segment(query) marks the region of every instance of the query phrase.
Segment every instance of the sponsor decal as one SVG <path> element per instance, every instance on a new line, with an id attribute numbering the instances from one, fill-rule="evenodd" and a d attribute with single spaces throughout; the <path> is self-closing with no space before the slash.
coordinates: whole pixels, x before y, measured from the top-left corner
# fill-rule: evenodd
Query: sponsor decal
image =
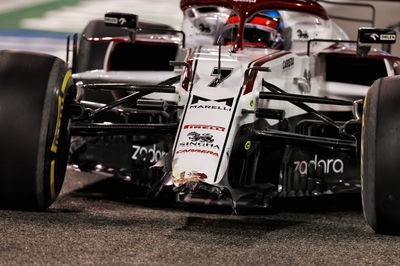
<path id="1" fill-rule="evenodd" d="M 219 150 L 220 149 L 219 145 L 210 143 L 194 142 L 181 142 L 183 143 L 179 143 L 179 147 L 197 148 L 207 148 Z"/>
<path id="2" fill-rule="evenodd" d="M 214 140 L 214 138 L 212 134 L 206 133 L 200 134 L 196 132 L 191 132 L 187 135 L 190 141 L 189 142 L 185 142 L 179 143 L 180 148 L 181 147 L 192 148 L 207 148 L 219 150 L 220 149 L 219 145 L 215 144 L 213 144 Z"/>
<path id="3" fill-rule="evenodd" d="M 126 27 L 131 28 L 136 28 L 137 26 L 137 16 L 133 14 L 124 13 L 112 12 L 107 12 L 104 17 L 104 20 L 105 24 L 116 26 Z"/>
<path id="4" fill-rule="evenodd" d="M 390 29 L 386 29 L 366 28 L 360 28 L 359 31 L 359 36 L 358 41 L 361 43 L 394 43 L 396 40 L 396 32 Z"/>
<path id="5" fill-rule="evenodd" d="M 247 141 L 244 146 L 244 147 L 246 151 L 250 150 L 252 142 L 251 144 L 251 141 Z"/>
<path id="6" fill-rule="evenodd" d="M 282 65 L 282 69 L 285 70 L 294 66 L 294 59 L 292 56 L 291 58 L 284 60 Z"/>
<path id="7" fill-rule="evenodd" d="M 318 156 L 316 153 L 314 159 L 307 162 L 308 161 L 296 161 L 294 162 L 295 170 L 296 171 L 303 175 L 307 175 L 308 173 L 308 169 L 312 167 L 315 171 L 316 169 L 321 167 L 323 171 L 324 174 L 329 174 L 333 173 L 340 174 L 344 172 L 344 164 L 342 160 L 340 159 L 322 159 L 318 160 Z"/>
<path id="8" fill-rule="evenodd" d="M 124 18 L 119 18 L 118 22 L 119 22 L 120 25 L 125 25 L 127 22 L 128 21 Z"/>
<path id="9" fill-rule="evenodd" d="M 396 35 L 394 34 L 381 34 L 380 36 L 380 40 L 385 41 L 396 41 Z"/>
<path id="10" fill-rule="evenodd" d="M 117 24 L 119 23 L 118 18 L 114 17 L 104 17 L 104 22 L 106 23 L 113 24 Z"/>
<path id="11" fill-rule="evenodd" d="M 379 40 L 382 41 L 395 41 L 396 39 L 396 35 L 394 34 L 383 34 L 379 35 L 376 33 L 372 33 L 369 37 L 375 41 Z"/>
<path id="12" fill-rule="evenodd" d="M 140 160 L 144 162 L 147 161 L 151 163 L 154 163 L 160 160 L 160 159 L 167 153 L 163 151 L 158 149 L 157 148 L 155 143 L 152 147 L 146 147 L 134 145 L 132 147 L 134 151 L 132 158 L 134 160 Z"/>
<path id="13" fill-rule="evenodd" d="M 209 154 L 214 156 L 219 157 L 219 154 L 216 152 L 211 151 L 207 150 L 197 149 L 182 149 L 184 150 L 180 150 L 176 152 L 176 154 L 189 153 L 196 153 Z"/>
<path id="14" fill-rule="evenodd" d="M 207 86 L 212 87 L 216 87 L 224 81 L 232 74 L 233 70 L 233 68 L 220 68 L 215 67 L 213 70 L 213 73 L 212 71 L 211 76 L 215 76 L 215 79 Z M 219 74 L 221 74 L 220 78 L 219 75 Z"/>
<path id="15" fill-rule="evenodd" d="M 201 32 L 202 33 L 206 35 L 208 35 L 212 33 L 213 32 L 209 24 L 203 22 L 199 22 L 201 23 L 197 25 L 197 27 Z"/>
<path id="16" fill-rule="evenodd" d="M 249 105 L 250 108 L 254 108 L 255 104 L 255 100 L 253 99 L 251 99 Z"/>
<path id="17" fill-rule="evenodd" d="M 234 98 L 216 99 L 214 100 L 201 97 L 194 95 L 192 99 L 191 104 L 189 108 L 194 109 L 211 109 L 225 111 L 231 111 L 232 109 Z M 215 103 L 224 103 L 224 106 L 215 104 L 211 104 L 214 102 Z"/>
<path id="18" fill-rule="evenodd" d="M 211 134 L 207 133 L 200 134 L 196 132 L 191 132 L 186 136 L 188 136 L 190 141 L 197 142 L 203 142 L 210 143 L 214 142 L 213 136 Z"/>
<path id="19" fill-rule="evenodd" d="M 221 132 L 225 131 L 225 127 L 218 126 L 206 125 L 186 125 L 185 124 L 184 129 L 206 129 L 210 130 L 223 131 Z"/>
<path id="20" fill-rule="evenodd" d="M 375 41 L 379 38 L 379 35 L 376 33 L 374 33 L 369 36 Z"/>
<path id="21" fill-rule="evenodd" d="M 64 108 L 64 100 L 66 88 L 69 80 L 72 76 L 72 72 L 68 71 L 65 76 L 62 85 L 61 89 L 57 98 L 57 116 L 55 129 L 54 136 L 51 147 L 51 152 L 56 153 L 57 153 L 58 146 L 60 133 L 62 119 L 62 115 Z"/>
<path id="22" fill-rule="evenodd" d="M 61 126 L 63 114 L 65 97 L 65 94 L 69 80 L 71 79 L 72 75 L 71 71 L 68 71 L 65 75 L 62 85 L 57 97 L 57 112 L 55 130 L 54 135 L 50 149 L 51 152 L 56 156 L 57 154 L 59 142 Z M 55 181 L 57 177 L 56 168 L 57 163 L 56 159 L 52 159 L 50 165 L 50 196 L 53 201 L 56 199 L 57 195 L 55 184 Z"/>
<path id="23" fill-rule="evenodd" d="M 307 31 L 299 29 L 297 31 L 297 35 L 299 39 L 309 39 L 309 35 Z"/>
<path id="24" fill-rule="evenodd" d="M 214 101 L 212 102 L 226 103 L 224 104 L 232 108 L 234 98 L 216 99 L 214 100 L 201 97 L 194 95 L 192 100 L 191 104 L 195 104 L 199 103 L 199 101 L 207 102 Z"/>

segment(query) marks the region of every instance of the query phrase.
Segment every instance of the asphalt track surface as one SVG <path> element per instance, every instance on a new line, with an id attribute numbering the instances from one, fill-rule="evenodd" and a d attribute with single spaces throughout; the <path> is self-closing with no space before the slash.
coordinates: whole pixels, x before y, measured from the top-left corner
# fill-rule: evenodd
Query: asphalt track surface
<path id="1" fill-rule="evenodd" d="M 249 210 L 239 210 L 239 215 L 232 215 L 230 208 L 196 207 L 171 203 L 167 201 L 159 202 L 146 200 L 133 196 L 137 191 L 124 181 L 69 171 L 61 197 L 45 212 L 27 212 L 4 210 L 0 211 L 0 265 L 132 265 L 317 265 L 363 265 L 367 264 L 394 265 L 400 264 L 400 237 L 377 235 L 365 224 L 362 214 L 359 196 L 333 197 L 317 199 L 301 199 L 278 201 L 271 211 Z"/>

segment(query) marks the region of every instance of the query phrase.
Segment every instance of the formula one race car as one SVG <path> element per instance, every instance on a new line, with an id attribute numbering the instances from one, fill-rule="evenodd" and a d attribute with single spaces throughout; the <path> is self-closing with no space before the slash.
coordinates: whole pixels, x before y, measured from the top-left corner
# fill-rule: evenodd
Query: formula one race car
<path id="1" fill-rule="evenodd" d="M 181 0 L 184 17 L 182 31 L 177 31 L 167 25 L 139 22 L 137 15 L 121 13 L 106 13 L 104 20 L 93 20 L 84 30 L 79 41 L 77 35 L 68 40 L 67 63 L 50 55 L 13 51 L 0 51 L 0 133 L 1 153 L 0 203 L 6 208 L 43 209 L 53 203 L 61 188 L 68 162 L 75 169 L 108 173 L 147 188 L 152 196 L 167 188 L 172 188 L 180 202 L 230 202 L 234 204 L 266 206 L 274 197 L 295 197 L 342 193 L 362 193 L 364 212 L 368 223 L 376 232 L 395 233 L 400 227 L 400 167 L 398 152 L 400 148 L 400 82 L 398 64 L 400 58 L 374 48 L 370 44 L 390 44 L 396 41 L 396 32 L 386 29 L 360 28 L 357 41 L 352 41 L 328 16 L 323 7 L 314 0 Z"/>

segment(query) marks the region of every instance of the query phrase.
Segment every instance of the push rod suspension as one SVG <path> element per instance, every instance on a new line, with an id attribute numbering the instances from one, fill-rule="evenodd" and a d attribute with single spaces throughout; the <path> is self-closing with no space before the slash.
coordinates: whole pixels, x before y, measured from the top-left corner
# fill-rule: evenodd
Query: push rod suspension
<path id="1" fill-rule="evenodd" d="M 319 118 L 326 123 L 338 129 L 340 129 L 340 125 L 339 125 L 333 120 L 320 112 L 301 102 L 296 102 L 298 101 L 288 99 L 288 103 L 289 102 L 305 111 L 314 115 Z M 280 93 L 284 95 L 288 93 L 272 84 L 267 82 L 264 79 L 261 84 L 266 88 L 275 93 Z"/>

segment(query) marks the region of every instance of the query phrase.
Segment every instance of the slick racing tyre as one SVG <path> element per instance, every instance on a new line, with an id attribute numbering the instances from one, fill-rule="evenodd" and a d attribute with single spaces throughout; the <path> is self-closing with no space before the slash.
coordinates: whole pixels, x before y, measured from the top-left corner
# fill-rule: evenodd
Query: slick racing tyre
<path id="1" fill-rule="evenodd" d="M 376 232 L 381 233 L 398 234 L 400 232 L 400 143 L 400 76 L 393 76 L 380 79 L 375 82 L 369 90 L 365 99 L 364 108 L 361 147 L 361 171 L 362 195 L 364 214 L 368 223 Z"/>
<path id="2" fill-rule="evenodd" d="M 64 178 L 68 153 L 69 139 L 68 128 L 69 118 L 66 113 L 64 106 L 68 89 L 72 85 L 71 72 L 67 72 L 65 64 L 61 59 L 48 55 L 28 52 L 14 51 L 0 51 L 0 172 L 0 207 L 4 208 L 41 210 L 46 208 L 53 203 L 60 191 Z"/>

